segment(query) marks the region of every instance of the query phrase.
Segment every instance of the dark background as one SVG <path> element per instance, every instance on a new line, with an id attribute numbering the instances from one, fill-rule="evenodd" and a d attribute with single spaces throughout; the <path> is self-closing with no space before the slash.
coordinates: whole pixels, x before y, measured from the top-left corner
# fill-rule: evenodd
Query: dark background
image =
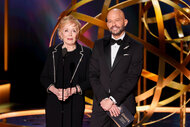
<path id="1" fill-rule="evenodd" d="M 30 105 L 38 107 L 43 107 L 45 102 L 46 93 L 45 89 L 41 86 L 40 79 L 40 75 L 46 58 L 50 37 L 54 27 L 56 25 L 57 19 L 61 13 L 63 11 L 67 8 L 71 1 L 65 0 L 9 0 L 9 18 L 8 16 L 9 24 L 9 47 L 8 70 L 6 73 L 4 70 L 4 57 L 3 53 L 4 41 L 4 0 L 1 0 L 0 3 L 0 80 L 6 81 L 11 83 L 11 102 L 16 103 Z M 129 22 L 126 29 L 129 32 L 137 36 L 138 36 L 138 5 L 134 5 L 127 8 L 123 9 Z M 97 1 L 99 0 L 95 0 L 79 8 L 78 11 L 82 13 L 87 14 L 93 17 L 100 13 L 102 9 L 103 2 Z M 158 74 L 158 57 L 149 52 L 147 54 L 147 70 L 156 74 Z M 177 33 L 174 20 L 173 19 L 165 22 L 165 26 L 172 38 L 177 38 Z M 166 46 L 166 53 L 172 57 L 178 62 L 180 58 L 179 53 L 175 48 L 168 44 Z M 84 35 L 93 41 L 97 39 L 97 27 L 95 26 L 88 30 Z M 167 88 L 163 90 L 162 99 L 169 97 L 179 91 Z M 173 8 L 161 2 L 162 14 L 173 12 Z M 158 47 L 158 42 L 155 38 L 148 34 L 147 33 L 148 42 Z M 175 69 L 166 63 L 166 65 L 166 76 L 170 74 Z M 153 23 L 150 27 L 153 33 L 157 34 L 157 25 Z M 189 35 L 190 27 L 189 25 L 183 27 L 184 33 L 185 35 Z M 147 84 L 148 88 L 153 87 L 156 83 L 148 80 Z M 148 16 L 151 17 L 155 15 L 152 7 L 149 11 Z M 176 100 L 176 101 L 168 105 L 174 105 L 178 106 L 180 100 Z M 184 77 L 184 82 L 188 85 L 188 79 Z M 179 76 L 174 80 L 179 82 Z M 113 0 L 111 6 L 115 4 L 115 1 Z M 151 103 L 151 98 L 147 100 Z M 189 4 L 188 0 L 184 1 Z M 84 23 L 82 20 L 81 22 L 83 25 Z M 55 42 L 58 43 L 59 39 Z"/>

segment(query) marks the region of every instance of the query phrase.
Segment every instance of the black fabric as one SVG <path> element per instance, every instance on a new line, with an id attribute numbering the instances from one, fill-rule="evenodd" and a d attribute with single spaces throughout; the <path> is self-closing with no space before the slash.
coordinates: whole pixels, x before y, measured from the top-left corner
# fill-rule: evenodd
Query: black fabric
<path id="1" fill-rule="evenodd" d="M 113 46 L 116 42 L 119 46 L 120 45 L 123 43 L 123 40 L 119 39 L 120 40 L 110 39 L 111 46 L 112 44 Z"/>
<path id="2" fill-rule="evenodd" d="M 63 59 L 64 63 L 62 64 L 64 64 L 63 69 L 64 77 L 63 75 L 64 88 L 71 87 L 73 87 L 74 84 L 72 83 L 70 83 L 70 81 L 72 77 L 73 74 L 78 62 L 80 57 L 79 58 L 77 54 L 79 51 L 79 49 L 75 49 L 75 50 L 71 52 L 67 52 L 67 53 Z"/>
<path id="3" fill-rule="evenodd" d="M 64 44 L 58 44 L 58 45 L 50 47 L 48 53 L 47 59 L 45 63 L 44 68 L 41 75 L 41 81 L 42 85 L 47 89 L 52 83 L 56 88 L 64 88 L 69 87 L 71 86 L 70 81 L 72 73 L 73 75 L 73 70 L 75 70 L 78 63 L 80 63 L 72 82 L 72 86 L 79 85 L 81 88 L 83 93 L 82 95 L 76 94 L 71 97 L 68 98 L 65 102 L 59 101 L 56 95 L 52 93 L 47 93 L 47 98 L 45 110 L 46 112 L 46 127 L 62 127 L 62 124 L 64 125 L 63 127 L 82 127 L 82 122 L 84 113 L 85 103 L 84 98 L 85 90 L 89 89 L 90 87 L 88 76 L 88 71 L 89 59 L 91 55 L 91 50 L 78 44 L 77 45 L 77 49 L 74 51 L 66 54 L 64 59 L 63 60 L 62 51 L 62 45 Z M 74 65 L 70 64 L 74 62 Z"/>

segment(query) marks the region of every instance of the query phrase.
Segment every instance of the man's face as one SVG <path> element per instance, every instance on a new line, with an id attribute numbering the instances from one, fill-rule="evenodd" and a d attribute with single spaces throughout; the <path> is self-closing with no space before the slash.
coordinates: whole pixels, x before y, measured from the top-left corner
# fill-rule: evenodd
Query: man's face
<path id="1" fill-rule="evenodd" d="M 107 16 L 107 26 L 109 29 L 109 31 L 113 34 L 111 35 L 117 36 L 121 35 L 124 30 L 125 30 L 125 26 L 127 25 L 127 21 L 121 13 L 120 11 L 110 11 Z"/>

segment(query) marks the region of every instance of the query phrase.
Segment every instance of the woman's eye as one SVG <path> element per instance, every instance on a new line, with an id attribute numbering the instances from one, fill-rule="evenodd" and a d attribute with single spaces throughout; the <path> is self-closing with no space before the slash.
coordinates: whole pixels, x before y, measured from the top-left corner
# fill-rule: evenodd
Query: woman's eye
<path id="1" fill-rule="evenodd" d="M 68 32 L 68 30 L 64 30 L 64 32 Z"/>
<path id="2" fill-rule="evenodd" d="M 78 32 L 75 30 L 73 30 L 73 32 Z"/>

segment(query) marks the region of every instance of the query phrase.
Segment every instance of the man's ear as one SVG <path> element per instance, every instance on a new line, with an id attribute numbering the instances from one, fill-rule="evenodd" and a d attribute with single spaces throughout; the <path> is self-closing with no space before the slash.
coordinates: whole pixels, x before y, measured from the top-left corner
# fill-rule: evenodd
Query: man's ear
<path id="1" fill-rule="evenodd" d="M 126 18 L 124 21 L 125 27 L 128 23 L 128 20 Z"/>

